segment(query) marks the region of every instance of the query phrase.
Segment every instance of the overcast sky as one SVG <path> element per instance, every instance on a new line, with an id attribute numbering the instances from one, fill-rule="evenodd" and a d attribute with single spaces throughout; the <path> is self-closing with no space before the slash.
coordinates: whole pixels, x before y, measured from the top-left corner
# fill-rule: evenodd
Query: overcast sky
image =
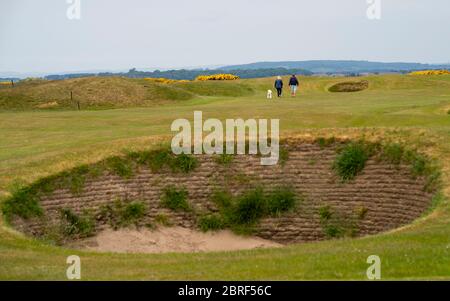
<path id="1" fill-rule="evenodd" d="M 163 68 L 246 63 L 260 61 L 327 59 L 339 59 L 441 63 L 450 63 L 450 0 L 381 0 L 381 20 L 368 20 L 366 13 L 368 7 L 367 0 L 222 0 L 81 0 L 81 20 L 70 20 L 67 16 L 68 0 L 0 0 L 0 71 L 33 72 L 59 72 L 106 69 L 115 70 L 137 68 Z"/>

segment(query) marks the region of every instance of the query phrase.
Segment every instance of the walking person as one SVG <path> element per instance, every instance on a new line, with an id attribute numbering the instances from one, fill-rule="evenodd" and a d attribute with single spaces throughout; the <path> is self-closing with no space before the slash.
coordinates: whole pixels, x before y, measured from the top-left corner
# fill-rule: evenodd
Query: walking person
<path id="1" fill-rule="evenodd" d="M 296 76 L 297 75 L 292 75 L 292 77 L 290 79 L 289 84 L 291 92 L 291 96 L 294 97 L 296 96 L 296 94 L 299 84 L 299 82 Z"/>
<path id="2" fill-rule="evenodd" d="M 277 91 L 278 98 L 279 97 L 283 96 L 282 95 L 283 83 L 281 76 L 278 76 L 276 80 L 274 85 Z"/>

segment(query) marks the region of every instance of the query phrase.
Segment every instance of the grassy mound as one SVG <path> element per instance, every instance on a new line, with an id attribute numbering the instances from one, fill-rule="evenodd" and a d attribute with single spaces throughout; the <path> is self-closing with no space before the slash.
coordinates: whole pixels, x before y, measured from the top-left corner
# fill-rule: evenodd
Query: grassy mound
<path id="1" fill-rule="evenodd" d="M 4 88 L 0 89 L 0 109 L 28 110 L 33 109 L 79 109 L 100 109 L 134 107 L 150 106 L 163 103 L 189 100 L 199 96 L 234 97 L 251 95 L 254 91 L 249 86 L 236 82 L 230 83 L 216 82 L 212 83 L 194 82 L 163 84 L 141 79 L 135 79 L 116 77 L 92 77 L 51 81 L 35 80 L 20 82 L 13 87 Z"/>

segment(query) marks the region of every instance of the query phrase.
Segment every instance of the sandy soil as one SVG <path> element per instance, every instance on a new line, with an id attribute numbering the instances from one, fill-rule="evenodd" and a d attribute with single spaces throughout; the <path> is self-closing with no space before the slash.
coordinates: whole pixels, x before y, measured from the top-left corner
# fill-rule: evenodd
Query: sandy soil
<path id="1" fill-rule="evenodd" d="M 154 230 L 144 229 L 137 230 L 125 229 L 116 231 L 110 230 L 104 230 L 94 237 L 78 242 L 74 247 L 104 252 L 133 253 L 144 253 L 189 252 L 228 251 L 282 246 L 281 244 L 255 237 L 244 237 L 236 235 L 227 230 L 205 233 L 180 227 L 165 227 Z"/>

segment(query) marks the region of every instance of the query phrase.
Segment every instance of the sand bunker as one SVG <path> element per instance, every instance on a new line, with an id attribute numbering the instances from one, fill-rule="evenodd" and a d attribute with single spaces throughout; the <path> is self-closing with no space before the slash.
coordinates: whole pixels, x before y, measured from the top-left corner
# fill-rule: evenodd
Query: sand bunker
<path id="1" fill-rule="evenodd" d="M 222 231 L 205 233 L 181 227 L 163 227 L 155 230 L 143 229 L 138 230 L 124 229 L 116 231 L 109 229 L 103 231 L 94 237 L 77 242 L 72 247 L 104 252 L 133 253 L 156 253 L 179 252 L 184 253 L 218 251 L 230 251 L 274 247 L 280 247 L 283 245 L 260 238 L 254 237 L 245 237 L 234 234 L 230 231 Z"/>

